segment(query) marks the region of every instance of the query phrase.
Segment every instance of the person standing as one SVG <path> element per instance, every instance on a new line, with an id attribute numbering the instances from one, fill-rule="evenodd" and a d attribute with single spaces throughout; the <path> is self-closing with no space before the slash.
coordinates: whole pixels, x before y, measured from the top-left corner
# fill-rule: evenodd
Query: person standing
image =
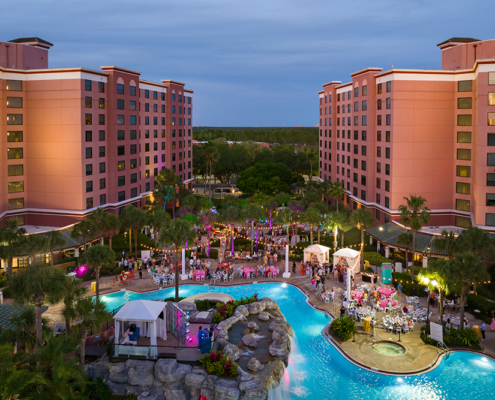
<path id="1" fill-rule="evenodd" d="M 481 333 L 482 335 L 482 339 L 480 340 L 484 341 L 485 340 L 485 336 L 486 326 L 484 321 L 481 321 L 480 326 Z"/>
<path id="2" fill-rule="evenodd" d="M 345 316 L 345 312 L 346 310 L 344 306 L 343 307 L 343 303 L 340 310 L 340 318 L 343 318 Z"/>
<path id="3" fill-rule="evenodd" d="M 206 331 L 203 331 L 202 326 L 199 326 L 198 335 L 197 334 L 198 344 L 198 350 L 200 350 L 201 343 L 201 339 L 208 334 L 207 333 Z"/>
<path id="4" fill-rule="evenodd" d="M 140 265 L 139 270 L 139 279 L 142 280 L 143 279 L 142 276 L 142 268 Z"/>

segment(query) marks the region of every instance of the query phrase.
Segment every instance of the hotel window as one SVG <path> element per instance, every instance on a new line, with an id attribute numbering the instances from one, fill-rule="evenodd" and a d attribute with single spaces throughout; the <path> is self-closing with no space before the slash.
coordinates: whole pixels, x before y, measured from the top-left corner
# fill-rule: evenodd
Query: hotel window
<path id="1" fill-rule="evenodd" d="M 469 228 L 470 224 L 470 218 L 458 216 L 456 216 L 455 219 L 455 226 L 459 227 L 468 228 Z"/>
<path id="2" fill-rule="evenodd" d="M 495 85 L 495 72 L 488 72 L 488 84 L 491 85 Z"/>
<path id="3" fill-rule="evenodd" d="M 386 92 L 391 92 L 391 81 L 387 81 L 389 82 L 386 82 Z"/>
<path id="4" fill-rule="evenodd" d="M 125 146 L 118 146 L 117 149 L 117 155 L 120 156 L 125 155 Z"/>
<path id="5" fill-rule="evenodd" d="M 149 103 L 145 103 L 145 112 L 149 112 Z"/>
<path id="6" fill-rule="evenodd" d="M 125 170 L 125 161 L 118 161 L 118 171 L 121 171 Z"/>
<path id="7" fill-rule="evenodd" d="M 377 125 L 380 126 L 382 125 L 382 117 L 381 115 L 377 115 Z"/>
<path id="8" fill-rule="evenodd" d="M 472 98 L 470 97 L 466 97 L 468 98 L 458 98 L 458 102 L 457 107 L 459 109 L 471 109 L 472 107 Z"/>
<path id="9" fill-rule="evenodd" d="M 8 131 L 7 134 L 7 142 L 23 142 L 23 131 Z"/>
<path id="10" fill-rule="evenodd" d="M 101 173 L 105 173 L 105 162 L 101 162 L 100 164 L 99 162 L 99 172 Z"/>
<path id="11" fill-rule="evenodd" d="M 391 98 L 386 98 L 386 109 L 391 109 Z"/>
<path id="12" fill-rule="evenodd" d="M 388 208 L 390 207 L 389 201 L 389 197 L 385 197 L 385 207 Z"/>
<path id="13" fill-rule="evenodd" d="M 362 111 L 366 111 L 367 109 L 367 100 L 363 100 L 362 103 Z"/>
<path id="14" fill-rule="evenodd" d="M 364 201 L 366 201 L 366 191 L 362 190 L 361 191 L 361 199 Z"/>
<path id="15" fill-rule="evenodd" d="M 24 192 L 24 181 L 18 181 L 14 182 L 8 182 L 8 193 L 13 193 Z"/>
<path id="16" fill-rule="evenodd" d="M 367 140 L 367 133 L 366 131 L 362 131 L 362 140 L 365 141 Z"/>
<path id="17" fill-rule="evenodd" d="M 130 130 L 130 139 L 133 140 L 137 139 L 137 131 L 135 130 Z"/>
<path id="18" fill-rule="evenodd" d="M 456 210 L 467 211 L 469 212 L 470 210 L 470 200 L 456 199 Z"/>
<path id="19" fill-rule="evenodd" d="M 149 152 L 150 148 L 150 147 L 149 143 L 145 143 L 145 152 Z"/>
<path id="20" fill-rule="evenodd" d="M 86 176 L 94 175 L 93 174 L 92 164 L 87 164 L 85 169 L 86 171 Z"/>
<path id="21" fill-rule="evenodd" d="M 8 155 L 8 159 L 22 159 L 23 157 L 23 148 L 9 148 L 7 149 Z"/>
<path id="22" fill-rule="evenodd" d="M 388 192 L 390 191 L 390 182 L 387 180 L 385 180 L 385 191 Z"/>
<path id="23" fill-rule="evenodd" d="M 124 105 L 125 101 L 122 99 L 117 99 L 117 109 L 120 110 L 124 110 Z"/>
<path id="24" fill-rule="evenodd" d="M 157 100 L 158 96 L 157 98 L 157 92 L 155 91 L 153 91 L 153 99 Z"/>
<path id="25" fill-rule="evenodd" d="M 92 108 L 92 97 L 85 97 L 85 108 Z"/>
<path id="26" fill-rule="evenodd" d="M 133 198 L 137 197 L 137 188 L 131 188 L 130 195 L 131 198 Z"/>
<path id="27" fill-rule="evenodd" d="M 145 139 L 148 139 L 150 137 L 149 130 L 145 130 Z"/>
<path id="28" fill-rule="evenodd" d="M 385 158 L 390 159 L 390 148 L 385 148 Z"/>
<path id="29" fill-rule="evenodd" d="M 377 162 L 377 173 L 381 173 L 381 163 L 379 162 Z"/>
<path id="30" fill-rule="evenodd" d="M 156 151 L 158 150 L 158 144 L 159 143 L 155 142 L 153 147 L 155 152 Z"/>
<path id="31" fill-rule="evenodd" d="M 381 135 L 382 137 L 381 131 L 377 131 L 377 141 L 381 141 Z"/>
<path id="32" fill-rule="evenodd" d="M 353 159 L 353 166 L 354 168 L 358 168 L 358 159 Z"/>
<path id="33" fill-rule="evenodd" d="M 93 190 L 93 182 L 91 181 L 87 181 L 86 184 L 86 193 L 92 192 Z"/>
<path id="34" fill-rule="evenodd" d="M 385 175 L 390 175 L 390 166 L 389 164 L 385 164 Z"/>
<path id="35" fill-rule="evenodd" d="M 391 134 L 390 131 L 386 131 L 386 142 L 390 142 L 391 138 Z"/>
<path id="36" fill-rule="evenodd" d="M 487 138 L 487 145 L 490 146 L 495 146 L 495 133 L 488 133 Z M 22 141 L 22 136 L 21 134 L 21 140 L 19 141 Z M 22 132 L 21 133 L 22 135 Z"/>
<path id="37" fill-rule="evenodd" d="M 354 140 L 358 140 L 359 136 L 359 131 L 355 130 L 354 133 Z"/>
<path id="38" fill-rule="evenodd" d="M 357 126 L 359 123 L 359 118 L 358 116 L 354 116 L 354 126 Z"/>
<path id="39" fill-rule="evenodd" d="M 132 96 L 136 96 L 136 86 L 130 86 L 129 89 L 129 94 Z"/>
<path id="40" fill-rule="evenodd" d="M 149 125 L 149 116 L 145 116 L 145 125 Z"/>
<path id="41" fill-rule="evenodd" d="M 125 123 L 125 119 L 124 115 L 117 115 L 117 125 L 124 125 Z"/>
<path id="42" fill-rule="evenodd" d="M 355 102 L 354 103 L 354 111 L 359 111 L 359 102 L 357 101 Z"/>
<path id="43" fill-rule="evenodd" d="M 150 177 L 150 170 L 145 170 L 145 179 Z"/>
<path id="44" fill-rule="evenodd" d="M 129 109 L 132 111 L 136 111 L 136 101 L 130 101 L 130 105 Z M 123 106 L 122 109 L 124 109 Z"/>
<path id="45" fill-rule="evenodd" d="M 377 204 L 381 204 L 381 196 L 378 192 L 376 195 L 376 202 Z"/>
<path id="46" fill-rule="evenodd" d="M 91 159 L 92 157 L 92 149 L 93 148 L 89 147 L 85 149 L 85 158 L 87 159 Z"/>
<path id="47" fill-rule="evenodd" d="M 153 176 L 157 176 L 158 174 L 158 168 L 154 168 L 154 171 Z"/>
<path id="48" fill-rule="evenodd" d="M 17 164 L 19 165 L 8 165 L 8 176 L 19 176 L 23 175 L 23 165 L 21 164 Z"/>
<path id="49" fill-rule="evenodd" d="M 361 155 L 366 156 L 367 150 L 366 146 L 362 146 L 361 149 Z"/>
<path id="50" fill-rule="evenodd" d="M 93 198 L 91 197 L 86 199 L 86 208 L 89 209 L 93 208 Z"/>
<path id="51" fill-rule="evenodd" d="M 365 116 L 362 116 L 362 126 L 367 126 L 367 116 L 363 115 Z"/>
<path id="52" fill-rule="evenodd" d="M 137 154 L 137 145 L 130 145 L 130 154 Z"/>
<path id="53" fill-rule="evenodd" d="M 366 171 L 366 161 L 362 160 L 361 163 L 361 170 Z"/>
<path id="54" fill-rule="evenodd" d="M 457 143 L 471 143 L 471 132 L 457 132 Z"/>
<path id="55" fill-rule="evenodd" d="M 456 165 L 456 176 L 463 177 L 471 177 L 471 167 L 469 166 L 462 166 L 458 165 L 457 167 Z"/>
<path id="56" fill-rule="evenodd" d="M 494 207 L 495 205 L 495 193 L 487 193 L 486 196 L 486 206 L 489 206 Z M 10 203 L 10 200 L 9 201 Z"/>
<path id="57" fill-rule="evenodd" d="M 90 80 L 85 80 L 85 91 L 92 91 L 92 81 Z"/>
<path id="58" fill-rule="evenodd" d="M 457 115 L 457 125 L 460 126 L 471 126 L 472 124 L 472 115 Z"/>
<path id="59" fill-rule="evenodd" d="M 359 95 L 359 87 L 355 87 L 354 90 L 354 97 L 358 97 Z"/>
<path id="60" fill-rule="evenodd" d="M 148 99 L 149 99 L 149 90 L 147 89 L 145 89 L 144 93 L 144 97 Z"/>
<path id="61" fill-rule="evenodd" d="M 175 93 L 172 93 L 172 101 L 175 101 L 176 100 L 176 96 Z"/>
<path id="62" fill-rule="evenodd" d="M 22 81 L 18 80 L 6 80 L 6 90 L 9 91 L 22 91 Z"/>
<path id="63" fill-rule="evenodd" d="M 381 187 L 381 180 L 380 178 L 376 178 L 376 188 L 380 189 Z"/>
<path id="64" fill-rule="evenodd" d="M 157 106 L 158 108 L 157 104 L 154 104 L 153 107 L 153 112 L 156 112 L 154 113 L 158 112 L 158 110 Z"/>
<path id="65" fill-rule="evenodd" d="M 145 158 L 145 165 L 149 165 L 150 163 L 150 158 L 151 157 L 147 156 Z"/>
<path id="66" fill-rule="evenodd" d="M 105 132 L 104 130 L 100 130 L 99 133 L 99 141 L 105 141 Z"/>
<path id="67" fill-rule="evenodd" d="M 120 191 L 122 192 L 118 192 L 118 201 L 120 202 L 125 200 L 125 191 Z"/>
<path id="68" fill-rule="evenodd" d="M 125 176 L 119 176 L 118 179 L 118 184 L 119 188 L 121 186 L 125 186 Z"/>
<path id="69" fill-rule="evenodd" d="M 495 186 L 495 173 L 487 173 L 487 186 L 491 186 L 491 187 Z"/>
<path id="70" fill-rule="evenodd" d="M 124 85 L 122 84 L 117 84 L 117 94 L 125 95 L 124 94 Z"/>
<path id="71" fill-rule="evenodd" d="M 7 97 L 7 108 L 22 108 L 23 106 L 23 98 L 21 97 Z"/>
<path id="72" fill-rule="evenodd" d="M 377 147 L 377 157 L 381 157 L 381 147 Z"/>
<path id="73" fill-rule="evenodd" d="M 137 174 L 135 173 L 133 174 L 131 174 L 130 177 L 130 183 L 132 184 L 137 182 Z"/>
<path id="74" fill-rule="evenodd" d="M 105 115 L 103 114 L 99 114 L 99 125 L 105 125 Z"/>
<path id="75" fill-rule="evenodd" d="M 471 150 L 469 149 L 457 149 L 457 160 L 471 160 Z"/>
<path id="76" fill-rule="evenodd" d="M 355 187 L 353 187 L 353 195 L 356 196 L 357 196 L 358 192 L 358 189 Z"/>
<path id="77" fill-rule="evenodd" d="M 361 178 L 361 184 L 365 186 L 366 186 L 366 176 L 362 175 Z"/>
<path id="78" fill-rule="evenodd" d="M 382 101 L 383 100 L 379 99 L 377 101 L 377 110 L 382 110 Z"/>
<path id="79" fill-rule="evenodd" d="M 362 86 L 362 96 L 366 96 L 367 94 L 367 85 L 363 85 L 365 86 Z"/>
<path id="80" fill-rule="evenodd" d="M 150 184 L 151 183 L 147 182 L 145 184 L 145 191 L 148 192 L 150 191 Z"/>
<path id="81" fill-rule="evenodd" d="M 158 125 L 158 118 L 157 117 L 153 117 L 153 125 Z"/>
<path id="82" fill-rule="evenodd" d="M 358 181 L 358 175 L 359 174 L 355 173 L 353 175 L 353 180 L 356 184 Z"/>
<path id="83" fill-rule="evenodd" d="M 7 114 L 7 125 L 23 125 L 23 115 L 21 114 Z"/>
<path id="84" fill-rule="evenodd" d="M 135 115 L 132 115 L 128 118 L 130 118 L 130 125 L 136 125 L 137 123 L 137 119 Z"/>
<path id="85" fill-rule="evenodd" d="M 105 83 L 103 82 L 98 82 L 98 92 L 100 93 L 104 93 L 105 91 Z"/>
<path id="86" fill-rule="evenodd" d="M 99 100 L 99 108 L 101 109 L 105 109 L 105 99 L 101 98 Z"/>
<path id="87" fill-rule="evenodd" d="M 125 131 L 123 130 L 118 130 L 117 133 L 117 140 L 125 140 Z"/>
<path id="88" fill-rule="evenodd" d="M 468 92 L 472 91 L 472 80 L 467 80 L 463 81 L 458 81 L 458 92 Z"/>
<path id="89" fill-rule="evenodd" d="M 486 213 L 486 226 L 495 226 L 495 214 L 491 213 Z"/>
<path id="90" fill-rule="evenodd" d="M 99 157 L 105 157 L 105 148 L 104 146 L 100 146 L 99 149 Z"/>
<path id="91" fill-rule="evenodd" d="M 130 169 L 134 169 L 137 168 L 137 159 L 131 159 L 130 162 Z"/>
<path id="92" fill-rule="evenodd" d="M 104 205 L 105 203 L 106 205 L 106 194 L 101 194 L 100 197 L 100 206 Z"/>
<path id="93" fill-rule="evenodd" d="M 176 161 L 176 155 L 174 152 L 172 155 L 172 161 Z"/>
<path id="94" fill-rule="evenodd" d="M 494 126 L 495 124 L 495 112 L 489 112 L 488 115 L 488 125 L 490 126 Z"/>
<path id="95" fill-rule="evenodd" d="M 24 198 L 13 198 L 15 199 L 10 199 L 8 200 L 9 210 L 16 209 L 20 209 L 24 208 Z"/>
<path id="96" fill-rule="evenodd" d="M 487 156 L 487 166 L 495 166 L 495 153 L 488 153 Z"/>
<path id="97" fill-rule="evenodd" d="M 392 115 L 388 114 L 386 116 L 386 125 L 389 126 L 391 125 L 391 116 Z"/>
<path id="98" fill-rule="evenodd" d="M 456 182 L 456 193 L 463 194 L 470 194 L 470 183 Z"/>

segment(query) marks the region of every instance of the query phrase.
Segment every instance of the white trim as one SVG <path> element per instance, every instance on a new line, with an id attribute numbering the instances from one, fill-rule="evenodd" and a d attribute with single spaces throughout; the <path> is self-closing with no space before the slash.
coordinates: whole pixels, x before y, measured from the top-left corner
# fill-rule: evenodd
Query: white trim
<path id="1" fill-rule="evenodd" d="M 336 91 L 337 94 L 344 93 L 344 92 L 348 92 L 352 91 L 353 87 L 352 86 L 352 82 L 348 84 L 348 86 L 342 88 L 338 88 Z"/>
<path id="2" fill-rule="evenodd" d="M 139 89 L 142 89 L 166 93 L 166 88 L 152 85 L 140 82 L 139 85 Z"/>
<path id="3" fill-rule="evenodd" d="M 319 98 L 324 98 L 325 97 L 323 93 L 321 94 L 319 94 Z"/>
<path id="4" fill-rule="evenodd" d="M 57 80 L 67 80 L 71 79 L 78 80 L 89 80 L 101 82 L 107 82 L 107 77 L 97 74 L 93 74 L 89 72 L 83 71 L 65 71 L 46 73 L 31 73 L 1 72 L 0 70 L 0 79 L 9 79 L 25 81 Z"/>

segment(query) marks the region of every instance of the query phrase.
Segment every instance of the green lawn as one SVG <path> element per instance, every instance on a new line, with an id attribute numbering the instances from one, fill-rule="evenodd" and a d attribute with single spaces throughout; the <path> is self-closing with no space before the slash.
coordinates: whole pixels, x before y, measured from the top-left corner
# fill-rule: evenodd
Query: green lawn
<path id="1" fill-rule="evenodd" d="M 132 234 L 132 252 L 133 253 L 129 254 L 129 242 L 124 233 L 118 235 L 113 237 L 112 242 L 112 248 L 116 254 L 116 259 L 121 259 L 121 254 L 123 249 L 125 251 L 127 256 L 134 255 L 134 234 Z M 138 256 L 141 250 L 149 250 L 143 246 L 145 245 L 154 247 L 155 245 L 154 241 L 150 239 L 145 235 L 141 233 L 138 233 Z M 105 245 L 108 245 L 108 239 L 105 239 Z"/>

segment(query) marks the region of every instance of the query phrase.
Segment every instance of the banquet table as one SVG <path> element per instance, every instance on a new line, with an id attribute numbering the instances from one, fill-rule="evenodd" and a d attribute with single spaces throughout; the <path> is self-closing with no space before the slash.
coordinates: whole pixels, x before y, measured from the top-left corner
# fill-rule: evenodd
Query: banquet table
<path id="1" fill-rule="evenodd" d="M 363 327 L 365 331 L 366 332 L 368 333 L 370 331 L 371 327 L 371 317 L 366 317 L 368 318 L 364 318 L 363 323 Z"/>
<path id="2" fill-rule="evenodd" d="M 276 268 L 274 267 L 270 267 L 269 271 L 272 273 L 272 276 L 278 276 L 278 272 Z"/>
<path id="3" fill-rule="evenodd" d="M 379 293 L 384 295 L 388 298 L 389 296 L 395 292 L 395 290 L 382 287 L 383 288 L 379 288 Z"/>
<path id="4" fill-rule="evenodd" d="M 379 303 L 382 308 L 388 307 L 387 306 L 387 301 L 383 301 Z M 391 301 L 391 305 L 394 306 L 398 305 L 398 302 L 396 301 Z"/>
<path id="5" fill-rule="evenodd" d="M 352 298 L 361 299 L 362 299 L 362 298 L 364 294 L 364 292 L 362 291 L 357 290 L 353 290 L 352 292 L 351 290 L 351 294 Z"/>
<path id="6" fill-rule="evenodd" d="M 472 328 L 475 332 L 476 331 L 478 338 L 481 339 L 482 337 L 481 330 L 478 325 L 473 325 Z"/>
<path id="7" fill-rule="evenodd" d="M 205 277 L 206 276 L 205 271 L 201 270 L 198 270 L 194 271 L 193 276 L 193 278 L 195 281 L 197 276 L 201 277 Z"/>
<path id="8" fill-rule="evenodd" d="M 247 275 L 251 273 L 252 273 L 253 269 L 254 268 L 244 268 L 243 273 L 244 271 L 244 277 L 247 278 Z"/>

